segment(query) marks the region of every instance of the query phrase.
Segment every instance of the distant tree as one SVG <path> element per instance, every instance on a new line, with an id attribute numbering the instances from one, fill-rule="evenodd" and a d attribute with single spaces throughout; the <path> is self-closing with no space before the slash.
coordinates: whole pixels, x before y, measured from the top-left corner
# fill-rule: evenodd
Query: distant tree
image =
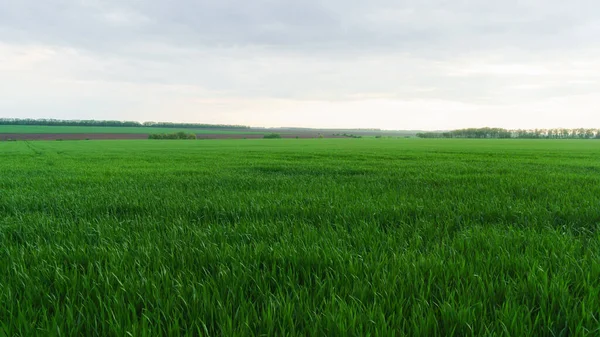
<path id="1" fill-rule="evenodd" d="M 595 130 L 593 129 L 586 129 L 585 132 L 585 138 L 590 139 L 595 137 Z"/>

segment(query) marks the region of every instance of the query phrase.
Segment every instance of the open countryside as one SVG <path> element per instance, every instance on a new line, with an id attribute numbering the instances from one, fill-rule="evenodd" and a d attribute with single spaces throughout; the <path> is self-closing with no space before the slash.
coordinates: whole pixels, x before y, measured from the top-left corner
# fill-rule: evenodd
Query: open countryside
<path id="1" fill-rule="evenodd" d="M 54 125 L 42 125 L 48 121 L 38 120 L 10 120 L 16 124 L 4 124 L 0 118 L 0 141 L 7 140 L 77 140 L 146 139 L 156 135 L 165 135 L 179 133 L 193 134 L 199 139 L 257 139 L 269 135 L 277 134 L 282 138 L 350 138 L 373 137 L 413 137 L 418 133 L 414 131 L 393 131 L 352 129 L 348 130 L 340 129 L 281 128 L 252 128 L 243 126 L 180 124 L 163 123 L 158 126 L 149 126 L 140 124 L 136 126 L 130 126 L 128 122 L 96 121 L 54 121 Z M 114 126 L 101 124 L 118 124 Z M 68 125 L 70 124 L 84 124 L 82 125 Z M 28 122 L 32 124 L 24 124 Z"/>
<path id="2" fill-rule="evenodd" d="M 600 337 L 600 0 L 459 1 L 235 0 L 0 0 L 0 336 L 171 337 Z"/>

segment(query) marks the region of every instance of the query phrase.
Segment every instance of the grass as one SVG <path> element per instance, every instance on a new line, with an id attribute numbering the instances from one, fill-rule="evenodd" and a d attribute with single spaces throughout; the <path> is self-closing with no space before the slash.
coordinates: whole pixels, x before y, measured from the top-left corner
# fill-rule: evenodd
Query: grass
<path id="1" fill-rule="evenodd" d="M 600 333 L 600 141 L 364 139 L 260 140 L 43 142 L 0 142 L 0 335 L 113 335 L 117 336 L 200 335 L 459 336 L 594 336 Z"/>
<path id="2" fill-rule="evenodd" d="M 79 126 L 50 126 L 16 125 L 0 125 L 0 133 L 29 134 L 111 134 L 150 134 L 163 133 L 192 132 L 198 134 L 262 134 L 262 132 L 239 130 L 205 129 L 168 128 L 152 127 L 101 127 Z"/>

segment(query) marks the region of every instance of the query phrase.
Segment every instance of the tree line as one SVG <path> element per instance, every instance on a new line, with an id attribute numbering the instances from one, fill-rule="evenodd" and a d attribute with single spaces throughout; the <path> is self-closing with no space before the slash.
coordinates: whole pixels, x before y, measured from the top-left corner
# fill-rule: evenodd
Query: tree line
<path id="1" fill-rule="evenodd" d="M 154 122 L 121 121 L 109 120 L 70 120 L 48 119 L 29 119 L 7 118 L 0 118 L 0 125 L 23 125 L 46 126 L 83 126 L 106 127 L 150 127 L 173 128 L 191 128 L 214 129 L 251 129 L 247 126 L 236 125 L 214 124 L 188 123 Z"/>
<path id="2" fill-rule="evenodd" d="M 196 135 L 192 133 L 181 132 L 178 132 L 174 133 L 168 133 L 154 134 L 150 134 L 147 139 L 169 139 L 173 140 L 177 139 L 181 140 L 182 139 L 197 139 Z"/>
<path id="3" fill-rule="evenodd" d="M 148 127 L 175 128 L 191 128 L 214 129 L 250 129 L 250 126 L 237 125 L 215 124 L 186 123 L 159 122 L 144 122 L 141 126 Z"/>
<path id="4" fill-rule="evenodd" d="M 476 138 L 483 139 L 487 138 L 496 139 L 516 138 L 529 139 L 600 139 L 600 129 L 588 128 L 569 129 L 565 128 L 547 129 L 516 129 L 512 130 L 499 128 L 469 128 L 442 132 L 427 132 L 417 133 L 417 137 L 422 138 Z"/>

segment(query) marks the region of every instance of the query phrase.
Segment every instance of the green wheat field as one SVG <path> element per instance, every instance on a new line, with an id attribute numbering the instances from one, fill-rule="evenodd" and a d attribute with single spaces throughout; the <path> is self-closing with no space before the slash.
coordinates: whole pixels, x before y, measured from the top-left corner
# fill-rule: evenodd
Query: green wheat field
<path id="1" fill-rule="evenodd" d="M 502 140 L 366 139 L 263 139 L 257 140 L 0 142 L 0 336 L 157 336 L 161 335 L 226 336 L 599 336 L 600 328 L 600 142 L 592 140 Z"/>

